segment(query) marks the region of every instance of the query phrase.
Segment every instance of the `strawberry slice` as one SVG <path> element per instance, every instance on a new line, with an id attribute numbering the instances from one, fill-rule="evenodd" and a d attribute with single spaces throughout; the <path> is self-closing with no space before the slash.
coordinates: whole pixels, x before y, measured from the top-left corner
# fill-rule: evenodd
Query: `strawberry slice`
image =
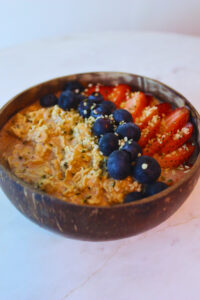
<path id="1" fill-rule="evenodd" d="M 188 143 L 183 145 L 176 150 L 170 153 L 165 155 L 166 154 L 158 155 L 160 154 L 155 154 L 154 157 L 158 162 L 162 168 L 173 168 L 177 167 L 181 164 L 187 161 L 192 154 L 193 154 L 195 147 L 195 146 L 190 143 Z"/>
<path id="2" fill-rule="evenodd" d="M 147 105 L 148 103 L 145 94 L 142 92 L 135 92 L 131 94 L 131 98 L 125 102 L 124 101 L 121 105 L 121 107 L 127 110 L 132 114 L 133 120 L 141 116 L 144 109 Z"/>
<path id="3" fill-rule="evenodd" d="M 160 116 L 166 115 L 170 113 L 171 111 L 172 113 L 172 108 L 170 103 L 159 103 L 161 104 L 157 104 L 156 107 L 158 108 L 158 112 Z"/>
<path id="4" fill-rule="evenodd" d="M 138 142 L 141 147 L 143 148 L 148 142 L 151 139 L 155 136 L 158 131 L 160 127 L 161 118 L 157 115 L 156 114 L 148 124 L 148 126 L 141 131 L 141 136 Z"/>
<path id="5" fill-rule="evenodd" d="M 112 93 L 113 87 L 111 86 L 103 86 L 95 85 L 91 87 L 90 87 L 85 90 L 85 95 L 88 96 L 95 92 L 99 92 L 104 98 L 106 100 L 108 100 L 111 93 Z"/>
<path id="6" fill-rule="evenodd" d="M 136 118 L 135 121 L 135 122 L 139 127 L 141 130 L 145 128 L 147 126 L 149 121 L 154 117 L 152 116 L 158 115 L 158 108 L 155 106 L 149 107 L 151 106 L 146 106 L 148 107 L 145 107 L 140 118 Z"/>
<path id="7" fill-rule="evenodd" d="M 173 134 L 177 132 L 177 130 L 180 130 L 187 122 L 189 118 L 189 111 L 184 107 L 180 108 L 178 108 L 174 110 L 162 120 L 159 132 L 156 138 L 149 141 L 148 145 L 147 145 L 143 151 L 143 154 L 151 156 L 155 153 L 159 153 L 162 149 L 168 142 L 172 138 Z"/>
<path id="8" fill-rule="evenodd" d="M 180 129 L 188 122 L 189 118 L 189 112 L 187 108 L 183 107 L 173 110 L 169 115 L 168 115 L 163 119 L 163 123 L 161 128 L 161 132 L 171 132 L 175 133 L 178 129 Z"/>
<path id="9" fill-rule="evenodd" d="M 153 106 L 154 106 L 160 103 L 160 101 L 159 101 L 154 97 L 150 94 L 145 94 L 147 102 L 147 105 L 152 107 Z"/>
<path id="10" fill-rule="evenodd" d="M 119 107 L 121 103 L 122 102 L 129 98 L 131 90 L 130 86 L 129 86 L 125 84 L 120 84 L 116 86 L 115 86 L 112 91 L 112 92 L 109 96 L 109 100 L 113 101 L 117 107 Z"/>
<path id="11" fill-rule="evenodd" d="M 191 138 L 193 131 L 193 126 L 191 123 L 187 123 L 182 129 L 177 131 L 176 134 L 174 134 L 168 142 L 162 149 L 162 153 L 168 153 L 173 151 L 177 149 L 184 144 L 187 140 Z"/>

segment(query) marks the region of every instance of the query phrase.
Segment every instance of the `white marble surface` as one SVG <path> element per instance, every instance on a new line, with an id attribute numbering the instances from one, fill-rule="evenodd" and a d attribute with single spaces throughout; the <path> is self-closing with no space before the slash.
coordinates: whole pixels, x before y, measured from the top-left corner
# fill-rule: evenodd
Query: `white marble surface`
<path id="1" fill-rule="evenodd" d="M 200 180 L 194 191 L 181 208 L 170 218 L 159 226 L 145 233 L 127 239 L 109 242 L 85 242 L 68 239 L 45 230 L 29 221 L 12 206 L 5 195 L 0 190 L 0 299 L 5 300 L 46 300 L 74 300 L 85 299 L 106 300 L 110 299 L 119 300 L 200 300 L 200 203 L 199 198 Z M 57 40 L 46 40 L 0 51 L 0 105 L 4 104 L 10 97 L 30 86 L 54 77 L 79 72 L 108 70 L 130 72 L 149 76 L 160 80 L 176 89 L 184 95 L 200 110 L 200 38 L 167 34 L 149 33 L 119 33 L 73 36 Z"/>

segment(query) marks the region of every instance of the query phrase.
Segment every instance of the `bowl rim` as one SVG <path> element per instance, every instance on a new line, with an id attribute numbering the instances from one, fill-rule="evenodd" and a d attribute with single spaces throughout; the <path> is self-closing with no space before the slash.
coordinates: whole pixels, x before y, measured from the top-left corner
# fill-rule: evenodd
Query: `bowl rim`
<path id="1" fill-rule="evenodd" d="M 59 198 L 53 196 L 41 190 L 35 188 L 30 184 L 26 182 L 19 178 L 6 168 L 0 163 L 0 169 L 2 169 L 11 180 L 20 185 L 24 188 L 29 189 L 31 193 L 40 194 L 42 197 L 45 196 L 51 199 L 51 201 L 65 206 L 70 207 L 93 210 L 96 209 L 103 211 L 104 210 L 112 210 L 124 208 L 132 206 L 134 207 L 139 205 L 139 206 L 147 203 L 151 203 L 161 198 L 165 198 L 172 192 L 184 184 L 197 170 L 200 166 L 200 152 L 199 152 L 195 162 L 189 172 L 184 175 L 178 182 L 159 193 L 152 196 L 146 197 L 139 200 L 128 203 L 122 203 L 116 204 L 109 206 L 102 206 L 85 204 L 81 205 L 82 204 L 77 204 L 65 201 Z M 70 74 L 63 76 L 49 79 L 49 80 L 39 83 L 28 88 L 19 93 L 13 97 L 3 105 L 0 109 L 0 116 L 6 108 L 17 98 L 23 94 L 34 88 L 53 82 L 55 80 L 63 80 L 69 77 L 76 76 L 80 76 L 88 74 L 116 74 L 124 76 L 125 75 L 129 75 L 142 78 L 153 81 L 153 82 L 162 86 L 166 88 L 177 95 L 190 104 L 190 108 L 194 111 L 200 122 L 200 115 L 196 109 L 190 101 L 186 99 L 183 95 L 167 85 L 153 78 L 137 74 L 124 72 L 112 71 L 97 71 L 95 72 L 86 72 L 80 73 Z M 197 127 L 197 129 L 200 135 L 200 131 Z M 0 129 L 5 125 L 4 123 Z"/>

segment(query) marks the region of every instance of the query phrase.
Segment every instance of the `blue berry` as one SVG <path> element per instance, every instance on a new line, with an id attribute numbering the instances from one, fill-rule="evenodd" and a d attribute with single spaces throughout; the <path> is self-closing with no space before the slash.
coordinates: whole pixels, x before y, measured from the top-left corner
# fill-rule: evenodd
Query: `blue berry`
<path id="1" fill-rule="evenodd" d="M 84 101 L 81 101 L 78 107 L 79 114 L 85 118 L 88 118 L 90 115 L 91 111 L 91 107 L 95 106 L 95 104 L 86 100 L 82 100 Z"/>
<path id="2" fill-rule="evenodd" d="M 86 100 L 88 99 L 83 95 L 81 94 L 75 94 L 75 96 L 77 107 L 81 101 Z"/>
<path id="3" fill-rule="evenodd" d="M 106 114 L 108 114 L 108 115 L 112 113 L 116 108 L 116 105 L 111 101 L 107 100 L 103 102 L 100 104 L 100 105 L 105 112 L 106 110 Z"/>
<path id="4" fill-rule="evenodd" d="M 124 203 L 128 203 L 139 200 L 145 197 L 143 193 L 141 192 L 133 191 L 135 192 L 132 192 L 126 195 L 124 199 Z"/>
<path id="5" fill-rule="evenodd" d="M 69 81 L 66 85 L 64 89 L 65 90 L 69 90 L 75 92 L 75 93 L 78 92 L 78 93 L 84 90 L 84 88 L 80 82 L 76 81 Z"/>
<path id="6" fill-rule="evenodd" d="M 161 169 L 159 164 L 158 163 L 154 158 L 147 156 L 142 156 L 138 158 L 137 158 L 135 162 L 135 164 L 133 168 L 133 176 L 138 182 L 143 183 L 152 183 L 157 180 L 161 173 Z"/>
<path id="7" fill-rule="evenodd" d="M 123 109 L 118 109 L 113 112 L 113 116 L 117 124 L 119 124 L 121 122 L 133 122 L 133 120 L 132 116 L 127 110 Z"/>
<path id="8" fill-rule="evenodd" d="M 110 154 L 108 158 L 107 164 L 107 168 L 109 175 L 113 178 L 117 180 L 122 180 L 124 179 L 131 174 L 131 167 L 130 158 L 127 152 L 120 150 L 116 150 Z"/>
<path id="9" fill-rule="evenodd" d="M 101 137 L 99 141 L 99 148 L 102 153 L 106 156 L 110 155 L 113 151 L 118 149 L 118 136 L 117 136 L 113 133 L 107 133 Z"/>
<path id="10" fill-rule="evenodd" d="M 142 150 L 138 143 L 134 142 L 136 141 L 132 141 L 130 142 L 126 142 L 122 148 L 122 150 L 127 151 L 129 153 L 131 160 L 132 161 L 133 161 L 137 158 L 139 153 L 142 153 Z"/>
<path id="11" fill-rule="evenodd" d="M 116 131 L 119 135 L 123 137 L 127 137 L 129 139 L 133 139 L 134 141 L 138 141 L 141 135 L 141 133 L 140 129 L 136 124 L 129 122 L 130 123 L 126 123 L 119 125 Z"/>
<path id="12" fill-rule="evenodd" d="M 43 107 L 50 107 L 56 105 L 58 102 L 58 100 L 56 96 L 52 94 L 47 94 L 49 95 L 46 95 L 40 98 L 40 105 Z"/>
<path id="13" fill-rule="evenodd" d="M 96 106 L 94 110 L 91 111 L 91 117 L 92 115 L 95 119 L 96 118 L 102 115 L 104 116 L 105 115 L 110 115 L 115 109 L 115 104 L 113 102 L 109 101 L 103 101 L 103 102 Z"/>
<path id="14" fill-rule="evenodd" d="M 92 129 L 93 133 L 97 136 L 99 136 L 104 135 L 104 134 L 109 132 L 113 132 L 113 126 L 112 121 L 108 118 L 98 118 L 94 123 Z"/>
<path id="15" fill-rule="evenodd" d="M 94 102 L 94 103 L 98 104 L 104 101 L 104 100 L 103 96 L 99 93 L 97 92 L 92 93 L 88 98 L 88 101 Z"/>
<path id="16" fill-rule="evenodd" d="M 63 91 L 60 95 L 59 100 L 58 98 L 58 103 L 59 107 L 60 107 L 65 110 L 70 110 L 72 108 L 76 108 L 78 104 L 77 101 L 75 94 L 71 91 L 69 90 L 65 90 L 67 91 Z"/>
<path id="17" fill-rule="evenodd" d="M 162 182 L 158 182 L 160 181 L 150 184 L 146 185 L 145 188 L 145 195 L 147 196 L 151 196 L 158 193 L 162 191 L 168 187 L 168 185 Z"/>

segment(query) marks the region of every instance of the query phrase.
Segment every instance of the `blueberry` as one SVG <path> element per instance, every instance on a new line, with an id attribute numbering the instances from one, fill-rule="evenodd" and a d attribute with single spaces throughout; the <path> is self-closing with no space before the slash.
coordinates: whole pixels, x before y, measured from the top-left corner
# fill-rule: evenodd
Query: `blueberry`
<path id="1" fill-rule="evenodd" d="M 129 153 L 131 160 L 132 161 L 133 161 L 137 158 L 139 153 L 142 153 L 142 150 L 138 143 L 134 142 L 136 141 L 132 141 L 130 142 L 126 142 L 122 148 L 122 150 L 127 151 Z"/>
<path id="2" fill-rule="evenodd" d="M 120 150 L 116 150 L 110 154 L 108 158 L 107 165 L 107 169 L 110 176 L 115 179 L 120 180 L 124 179 L 131 174 L 131 167 L 130 158 L 127 152 Z"/>
<path id="3" fill-rule="evenodd" d="M 46 95 L 41 98 L 40 99 L 40 105 L 43 107 L 50 107 L 56 105 L 58 102 L 58 100 L 56 96 L 52 94 L 47 94 L 49 95 Z"/>
<path id="4" fill-rule="evenodd" d="M 116 108 L 115 104 L 111 101 L 107 100 L 103 102 L 99 105 L 103 108 L 102 109 L 104 110 L 108 113 L 105 114 L 109 114 L 108 115 L 112 113 Z"/>
<path id="5" fill-rule="evenodd" d="M 140 129 L 136 124 L 129 122 L 130 123 L 126 123 L 119 125 L 116 131 L 119 135 L 123 137 L 127 137 L 129 139 L 133 139 L 134 141 L 138 141 L 141 135 L 141 133 Z"/>
<path id="6" fill-rule="evenodd" d="M 91 107 L 95 106 L 95 104 L 86 100 L 82 100 L 84 101 L 81 101 L 78 107 L 79 114 L 85 118 L 88 118 L 90 115 L 91 111 Z"/>
<path id="7" fill-rule="evenodd" d="M 78 93 L 84 90 L 84 88 L 80 82 L 76 81 L 69 81 L 66 85 L 64 89 L 65 90 L 69 90 L 75 92 L 75 93 L 78 92 Z"/>
<path id="8" fill-rule="evenodd" d="M 93 133 L 98 136 L 103 135 L 106 133 L 111 132 L 113 132 L 113 126 L 112 121 L 108 118 L 98 118 L 94 123 L 92 129 Z"/>
<path id="9" fill-rule="evenodd" d="M 124 203 L 128 203 L 139 200 L 145 197 L 143 193 L 141 192 L 134 191 L 136 192 L 132 192 L 126 195 L 124 199 Z"/>
<path id="10" fill-rule="evenodd" d="M 119 146 L 118 145 L 118 136 L 117 136 L 113 133 L 107 133 L 101 137 L 99 141 L 99 148 L 102 153 L 106 156 L 107 156 L 115 150 L 117 150 Z"/>
<path id="11" fill-rule="evenodd" d="M 72 108 L 76 108 L 78 104 L 77 101 L 75 94 L 71 91 L 69 90 L 65 90 L 67 91 L 63 91 L 60 95 L 59 100 L 58 98 L 58 103 L 59 107 L 60 107 L 65 110 L 70 110 Z"/>
<path id="12" fill-rule="evenodd" d="M 118 124 L 123 121 L 124 122 L 133 122 L 133 120 L 132 116 L 127 110 L 123 109 L 118 109 L 113 112 L 113 116 L 117 124 Z"/>
<path id="13" fill-rule="evenodd" d="M 75 94 L 75 97 L 77 105 L 78 106 L 81 101 L 86 100 L 88 99 L 83 95 L 81 94 Z"/>
<path id="14" fill-rule="evenodd" d="M 147 156 L 142 156 L 138 158 L 137 158 L 135 162 L 135 164 L 133 168 L 133 176 L 138 182 L 143 183 L 152 183 L 157 180 L 161 173 L 161 169 L 159 164 L 158 163 L 154 158 Z"/>
<path id="15" fill-rule="evenodd" d="M 150 184 L 146 185 L 145 188 L 145 195 L 147 196 L 151 196 L 158 193 L 162 191 L 168 187 L 168 185 L 162 182 L 158 182 L 160 181 Z"/>
<path id="16" fill-rule="evenodd" d="M 98 104 L 102 102 L 103 100 L 104 102 L 104 100 L 103 96 L 99 93 L 97 92 L 92 93 L 88 98 L 88 101 L 94 102 L 94 103 Z"/>
<path id="17" fill-rule="evenodd" d="M 94 110 L 91 111 L 91 117 L 92 115 L 95 119 L 96 118 L 102 115 L 104 116 L 105 115 L 110 115 L 115 109 L 115 104 L 113 102 L 109 101 L 103 101 L 103 102 L 96 106 Z"/>

